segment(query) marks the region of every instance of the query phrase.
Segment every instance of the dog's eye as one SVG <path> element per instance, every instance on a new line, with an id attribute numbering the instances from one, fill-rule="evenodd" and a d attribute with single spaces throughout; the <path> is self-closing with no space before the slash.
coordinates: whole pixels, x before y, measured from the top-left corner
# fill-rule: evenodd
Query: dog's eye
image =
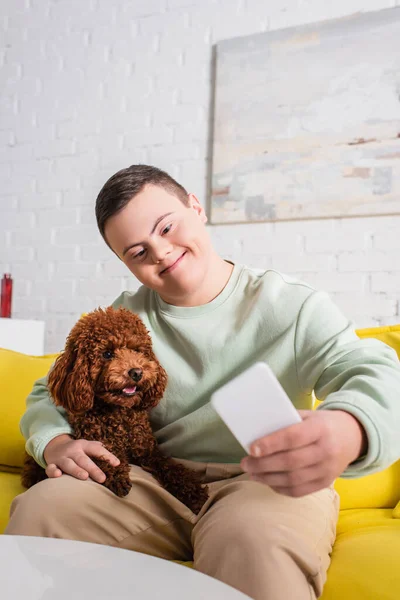
<path id="1" fill-rule="evenodd" d="M 103 352 L 103 357 L 108 360 L 113 358 L 114 357 L 114 353 L 112 351 L 106 350 L 108 351 Z"/>

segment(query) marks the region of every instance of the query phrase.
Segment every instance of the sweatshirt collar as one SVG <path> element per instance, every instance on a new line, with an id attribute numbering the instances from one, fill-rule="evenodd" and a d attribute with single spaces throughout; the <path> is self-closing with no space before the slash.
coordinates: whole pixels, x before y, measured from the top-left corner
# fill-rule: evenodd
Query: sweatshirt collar
<path id="1" fill-rule="evenodd" d="M 191 318 L 200 316 L 213 311 L 225 302 L 233 292 L 239 280 L 243 267 L 234 263 L 233 270 L 227 283 L 221 292 L 211 301 L 202 305 L 190 307 L 182 307 L 169 304 L 164 301 L 159 295 L 159 294 L 153 291 L 158 307 L 162 313 L 179 318 Z"/>

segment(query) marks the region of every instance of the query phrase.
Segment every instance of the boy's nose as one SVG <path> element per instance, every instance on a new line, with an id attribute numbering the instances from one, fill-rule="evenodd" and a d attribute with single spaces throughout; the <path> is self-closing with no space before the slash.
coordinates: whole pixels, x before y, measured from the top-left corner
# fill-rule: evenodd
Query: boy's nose
<path id="1" fill-rule="evenodd" d="M 154 245 L 151 251 L 151 255 L 154 263 L 159 264 L 163 262 L 171 252 L 173 248 L 169 241 L 165 240 L 159 240 L 156 245 Z"/>
<path id="2" fill-rule="evenodd" d="M 168 256 L 168 252 L 158 252 L 153 254 L 153 261 L 155 264 L 159 264 L 163 262 L 166 258 Z"/>
<path id="3" fill-rule="evenodd" d="M 130 369 L 128 373 L 132 380 L 136 382 L 140 381 L 142 377 L 143 372 L 142 369 L 138 368 L 132 368 L 134 369 Z"/>

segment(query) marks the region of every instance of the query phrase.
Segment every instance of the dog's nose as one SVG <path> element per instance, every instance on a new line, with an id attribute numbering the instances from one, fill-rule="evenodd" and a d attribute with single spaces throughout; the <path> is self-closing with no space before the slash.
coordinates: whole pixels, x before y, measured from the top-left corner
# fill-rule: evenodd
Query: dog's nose
<path id="1" fill-rule="evenodd" d="M 128 375 L 136 382 L 137 382 L 141 380 L 143 372 L 142 369 L 136 368 L 129 370 Z"/>

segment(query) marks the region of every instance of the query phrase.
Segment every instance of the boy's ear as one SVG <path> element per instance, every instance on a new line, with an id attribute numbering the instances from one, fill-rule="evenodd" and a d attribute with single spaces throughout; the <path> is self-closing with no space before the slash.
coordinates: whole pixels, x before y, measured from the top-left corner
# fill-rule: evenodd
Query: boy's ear
<path id="1" fill-rule="evenodd" d="M 193 193 L 189 193 L 188 195 L 189 203 L 189 207 L 193 209 L 198 215 L 203 223 L 206 223 L 208 220 L 204 207 L 203 207 L 198 199 Z"/>

